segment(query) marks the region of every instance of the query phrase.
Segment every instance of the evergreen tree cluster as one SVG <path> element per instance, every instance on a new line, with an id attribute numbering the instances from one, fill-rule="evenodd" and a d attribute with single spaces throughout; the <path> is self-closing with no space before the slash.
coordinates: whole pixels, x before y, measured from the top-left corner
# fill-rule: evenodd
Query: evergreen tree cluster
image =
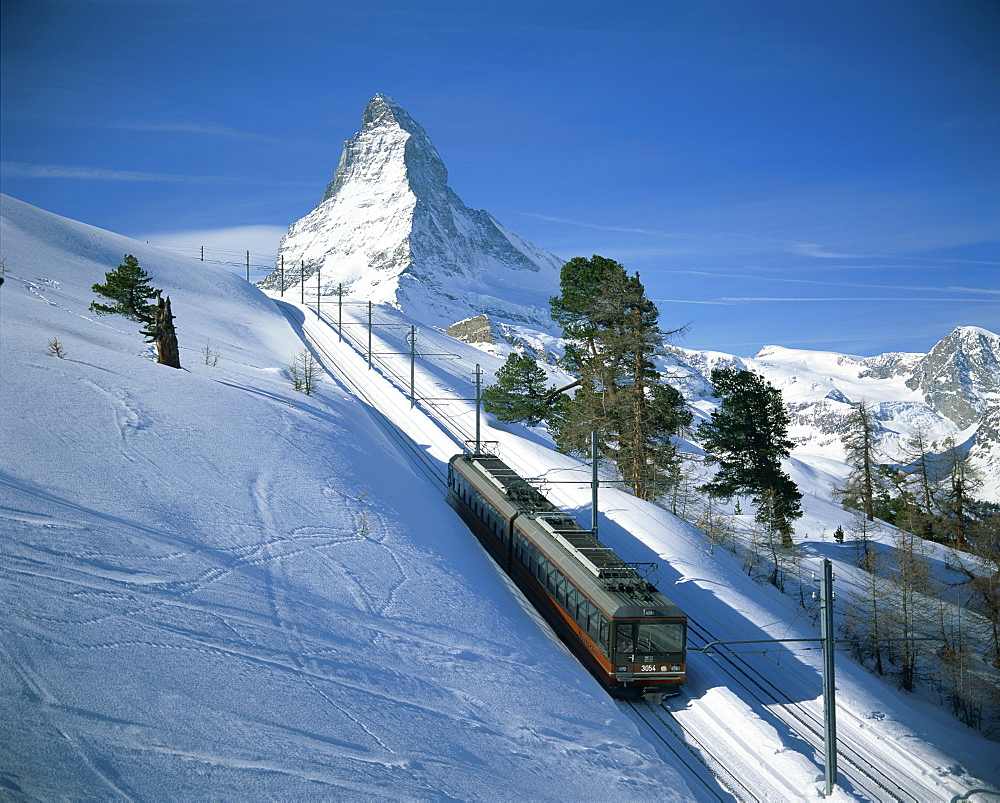
<path id="1" fill-rule="evenodd" d="M 848 429 L 844 437 L 845 457 L 851 471 L 837 493 L 845 509 L 862 511 L 869 521 L 879 519 L 907 530 L 923 538 L 943 543 L 964 551 L 974 548 L 977 535 L 983 529 L 976 524 L 989 517 L 989 509 L 974 497 L 983 484 L 979 473 L 969 464 L 965 452 L 950 437 L 936 453 L 925 434 L 919 427 L 908 442 L 907 451 L 896 463 L 887 463 L 878 446 L 879 425 L 866 402 L 857 403 L 847 421 Z"/>
<path id="2" fill-rule="evenodd" d="M 713 392 L 721 401 L 709 420 L 699 427 L 698 434 L 707 453 L 706 463 L 719 466 L 715 476 L 702 490 L 719 499 L 749 494 L 757 507 L 756 519 L 766 532 L 780 537 L 784 548 L 792 546 L 792 522 L 802 515 L 800 503 L 803 495 L 781 465 L 781 459 L 789 456 L 794 443 L 787 438 L 788 418 L 780 392 L 759 375 L 747 370 L 716 369 L 712 374 Z"/>
<path id="3" fill-rule="evenodd" d="M 675 482 L 680 459 L 671 437 L 691 423 L 692 417 L 679 391 L 664 382 L 652 359 L 661 352 L 666 338 L 683 330 L 663 331 L 658 325 L 659 311 L 647 297 L 638 275 L 630 275 L 621 264 L 596 255 L 589 259 L 577 257 L 564 264 L 560 278 L 561 294 L 550 299 L 553 318 L 561 324 L 567 344 L 564 364 L 577 378 L 573 395 L 564 396 L 549 419 L 558 448 L 568 453 L 587 454 L 591 446 L 591 432 L 596 432 L 600 456 L 611 461 L 638 498 L 651 499 L 663 494 Z"/>
<path id="4" fill-rule="evenodd" d="M 509 355 L 504 365 L 497 371 L 497 383 L 484 389 L 482 399 L 485 410 L 505 422 L 522 422 L 529 426 L 535 426 L 549 418 L 553 413 L 551 397 L 556 388 L 546 386 L 546 374 L 533 358 L 526 354 L 515 352 Z"/>

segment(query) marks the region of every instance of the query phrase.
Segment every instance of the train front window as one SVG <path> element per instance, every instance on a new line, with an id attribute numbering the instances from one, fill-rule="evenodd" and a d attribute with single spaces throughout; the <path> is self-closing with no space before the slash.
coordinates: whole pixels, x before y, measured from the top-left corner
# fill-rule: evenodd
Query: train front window
<path id="1" fill-rule="evenodd" d="M 638 625 L 637 650 L 640 654 L 651 656 L 663 656 L 682 652 L 684 648 L 684 628 L 682 624 L 673 624 L 661 623 L 651 624 L 642 623 Z"/>
<path id="2" fill-rule="evenodd" d="M 683 652 L 684 648 L 684 625 L 679 623 L 626 623 L 618 622 L 615 627 L 615 644 L 616 660 L 623 663 L 650 660 L 664 660 Z"/>
<path id="3" fill-rule="evenodd" d="M 630 624 L 618 624 L 616 628 L 615 651 L 619 657 L 618 661 L 632 661 L 634 652 L 635 626 Z"/>

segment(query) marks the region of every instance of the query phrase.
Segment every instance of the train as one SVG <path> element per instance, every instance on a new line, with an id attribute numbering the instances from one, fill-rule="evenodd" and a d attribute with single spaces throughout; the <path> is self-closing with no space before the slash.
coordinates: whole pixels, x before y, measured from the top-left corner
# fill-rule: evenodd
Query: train
<path id="1" fill-rule="evenodd" d="M 627 563 L 570 515 L 557 507 L 534 485 L 520 476 L 497 456 L 485 454 L 457 454 L 449 461 L 448 500 L 496 563 L 503 569 L 581 662 L 613 697 L 640 699 L 659 705 L 664 697 L 678 694 L 685 678 L 687 616 L 647 579 L 654 564 Z"/>

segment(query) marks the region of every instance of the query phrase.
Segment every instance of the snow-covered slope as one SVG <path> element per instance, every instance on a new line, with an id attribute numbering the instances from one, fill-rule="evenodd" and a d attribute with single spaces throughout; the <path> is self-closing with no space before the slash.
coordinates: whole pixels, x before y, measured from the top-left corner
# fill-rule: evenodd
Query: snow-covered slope
<path id="1" fill-rule="evenodd" d="M 668 751 L 655 749 L 524 608 L 467 531 L 345 387 L 328 378 L 314 398 L 292 392 L 281 371 L 302 348 L 296 332 L 264 295 L 228 273 L 3 198 L 2 251 L 7 273 L 0 295 L 0 533 L 0 785 L 11 798 L 594 799 L 625 795 L 657 800 L 695 799 Z M 600 503 L 602 536 L 628 560 L 660 562 L 659 585 L 718 638 L 815 638 L 816 628 L 796 602 L 752 581 L 733 557 L 710 549 L 701 533 L 664 510 L 607 487 Z M 944 800 L 1000 778 L 995 747 L 939 708 L 900 692 L 845 659 L 838 666 L 838 722 L 857 749 L 889 761 Z M 734 764 L 751 770 L 759 793 L 770 799 L 819 798 L 823 758 L 768 710 L 730 686 L 715 657 L 691 652 L 687 693 L 671 703 L 680 718 L 713 726 Z M 89 287 L 131 252 L 174 301 L 184 371 L 154 364 L 133 323 L 89 314 Z M 421 351 L 451 359 L 422 358 L 416 370 L 421 396 L 456 396 L 446 415 L 468 427 L 473 366 L 495 373 L 509 344 L 479 350 L 423 325 L 417 333 Z M 525 476 L 551 477 L 554 499 L 583 518 L 589 515 L 588 469 L 550 450 L 543 436 L 516 425 L 483 427 Z M 806 575 L 820 557 L 838 559 L 838 577 L 850 577 L 848 547 L 833 544 L 829 531 L 849 515 L 824 499 L 825 475 L 797 456 L 792 465 L 805 493 L 806 514 L 796 530 Z M 790 700 L 820 712 L 818 653 L 781 651 L 747 658 L 760 675 L 779 678 Z M 339 362 L 373 385 L 383 380 L 328 325 L 315 322 Z M 396 399 L 421 448 L 444 460 L 422 412 Z M 403 352 L 408 326 L 378 328 L 376 351 Z M 395 309 L 379 310 L 389 323 L 413 322 Z M 61 360 L 46 352 L 55 336 L 67 353 Z M 794 387 L 807 388 L 802 366 L 794 366 Z M 703 355 L 705 365 L 733 361 L 725 355 Z"/>
<path id="2" fill-rule="evenodd" d="M 361 131 L 346 143 L 334 176 L 315 210 L 291 226 L 280 245 L 276 270 L 260 284 L 269 288 L 299 287 L 305 275 L 306 292 L 315 292 L 317 270 L 323 294 L 337 294 L 339 284 L 350 299 L 395 304 L 425 323 L 446 326 L 464 318 L 484 313 L 511 322 L 548 326 L 548 297 L 557 290 L 559 259 L 508 230 L 485 211 L 469 209 L 447 185 L 447 169 L 423 128 L 397 103 L 384 95 L 375 95 L 364 111 Z"/>
<path id="3" fill-rule="evenodd" d="M 644 799 L 690 799 L 689 789 L 571 657 L 524 611 L 462 523 L 374 426 L 364 406 L 328 379 L 314 398 L 293 392 L 282 373 L 302 344 L 269 298 L 229 273 L 2 198 L 1 254 L 7 271 L 0 293 L 0 792 L 3 799 L 596 799 L 626 794 Z M 130 321 L 88 313 L 92 286 L 126 254 L 131 252 L 173 300 L 184 370 L 157 365 Z M 66 352 L 61 360 L 47 352 L 54 337 Z"/>

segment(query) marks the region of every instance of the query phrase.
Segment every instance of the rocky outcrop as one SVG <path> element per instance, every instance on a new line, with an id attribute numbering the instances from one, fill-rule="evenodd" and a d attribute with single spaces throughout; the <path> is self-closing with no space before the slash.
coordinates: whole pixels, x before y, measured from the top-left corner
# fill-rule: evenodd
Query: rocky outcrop
<path id="1" fill-rule="evenodd" d="M 927 404 L 955 423 L 960 428 L 964 429 L 1000 405 L 1000 336 L 978 327 L 959 327 L 942 340 L 917 364 L 906 382 L 907 387 L 921 392 Z"/>

